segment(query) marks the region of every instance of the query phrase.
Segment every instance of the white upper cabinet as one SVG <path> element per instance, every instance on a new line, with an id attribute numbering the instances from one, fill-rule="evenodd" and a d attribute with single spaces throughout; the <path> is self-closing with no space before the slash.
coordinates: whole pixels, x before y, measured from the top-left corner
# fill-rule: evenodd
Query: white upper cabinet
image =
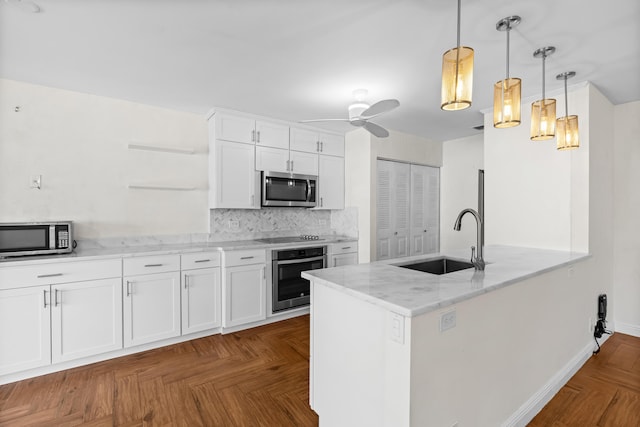
<path id="1" fill-rule="evenodd" d="M 259 197 L 259 174 L 255 169 L 255 147 L 252 145 L 220 140 L 213 143 L 212 162 L 210 159 L 210 184 L 209 202 L 210 208 L 233 208 L 256 209 L 260 208 Z"/>
<path id="2" fill-rule="evenodd" d="M 344 209 L 344 158 L 332 156 L 319 155 L 318 182 L 318 192 L 317 209 Z"/>
<path id="3" fill-rule="evenodd" d="M 319 175 L 318 164 L 318 155 L 313 153 L 294 151 L 290 151 L 290 172 L 299 174 L 314 175 Z"/>
<path id="4" fill-rule="evenodd" d="M 264 146 L 285 149 L 289 149 L 289 127 L 285 125 L 263 121 L 256 121 L 256 127 L 255 125 L 256 133 L 255 140 L 256 146 Z"/>
<path id="5" fill-rule="evenodd" d="M 292 127 L 290 133 L 290 149 L 292 150 L 336 156 L 344 157 L 344 137 L 341 135 L 329 134 L 306 129 Z"/>
<path id="6" fill-rule="evenodd" d="M 219 113 L 215 115 L 215 139 L 251 144 L 255 143 L 256 134 L 255 127 L 255 120 L 250 118 Z"/>

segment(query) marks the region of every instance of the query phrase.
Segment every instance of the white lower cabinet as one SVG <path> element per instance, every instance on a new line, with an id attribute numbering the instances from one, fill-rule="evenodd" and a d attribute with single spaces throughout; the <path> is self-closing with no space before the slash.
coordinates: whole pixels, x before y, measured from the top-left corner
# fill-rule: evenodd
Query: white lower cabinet
<path id="1" fill-rule="evenodd" d="M 221 327 L 221 284 L 220 253 L 215 253 L 203 253 L 182 255 L 182 284 L 181 288 L 182 318 L 182 335 Z"/>
<path id="2" fill-rule="evenodd" d="M 120 349 L 122 348 L 122 283 L 120 277 L 98 280 L 51 286 L 51 323 L 52 343 L 51 351 L 53 363 L 67 361 Z"/>
<path id="3" fill-rule="evenodd" d="M 330 244 L 328 248 L 329 256 L 329 267 L 336 267 L 348 265 L 358 264 L 358 246 L 357 242 L 350 242 L 342 243 L 338 243 Z"/>
<path id="4" fill-rule="evenodd" d="M 48 365 L 51 361 L 51 342 L 50 327 L 51 323 L 49 303 L 50 286 L 35 286 L 25 288 L 0 290 L 0 375 L 16 372 Z"/>
<path id="5" fill-rule="evenodd" d="M 124 347 L 129 347 L 175 337 L 181 335 L 181 320 L 179 254 L 168 256 L 158 256 L 124 259 L 123 302 Z M 149 274 L 127 275 L 128 272 L 134 273 L 149 272 Z"/>
<path id="6" fill-rule="evenodd" d="M 223 290 L 224 310 L 223 327 L 237 326 L 266 319 L 266 250 L 251 250 L 249 251 L 233 251 L 224 253 L 224 277 Z"/>

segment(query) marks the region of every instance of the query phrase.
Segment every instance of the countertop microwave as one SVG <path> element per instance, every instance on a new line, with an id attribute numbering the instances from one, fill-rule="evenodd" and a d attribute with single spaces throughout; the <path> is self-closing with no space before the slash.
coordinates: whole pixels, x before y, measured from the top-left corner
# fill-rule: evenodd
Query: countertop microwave
<path id="1" fill-rule="evenodd" d="M 270 172 L 264 171 L 261 176 L 262 180 L 262 201 L 261 205 L 265 207 L 303 207 L 310 208 L 316 206 L 317 182 L 317 176 L 276 172 Z"/>
<path id="2" fill-rule="evenodd" d="M 60 222 L 36 222 L 14 223 L 0 223 L 0 257 L 11 257 L 31 255 L 45 255 L 71 253 L 73 249 L 73 226 L 71 221 L 64 221 Z"/>

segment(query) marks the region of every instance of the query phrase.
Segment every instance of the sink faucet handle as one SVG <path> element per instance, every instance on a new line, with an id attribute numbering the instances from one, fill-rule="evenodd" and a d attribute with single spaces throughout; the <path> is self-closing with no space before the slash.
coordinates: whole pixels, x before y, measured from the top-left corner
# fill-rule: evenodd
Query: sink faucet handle
<path id="1" fill-rule="evenodd" d="M 475 255 L 476 246 L 475 248 L 475 246 L 471 246 L 471 260 L 470 260 L 473 264 L 475 257 L 476 259 Z"/>

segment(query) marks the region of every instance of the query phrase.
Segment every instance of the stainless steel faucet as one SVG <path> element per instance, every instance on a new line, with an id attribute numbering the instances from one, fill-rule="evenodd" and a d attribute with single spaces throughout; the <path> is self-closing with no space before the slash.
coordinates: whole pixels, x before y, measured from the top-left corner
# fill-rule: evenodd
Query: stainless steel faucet
<path id="1" fill-rule="evenodd" d="M 484 270 L 486 265 L 483 258 L 484 240 L 484 170 L 478 170 L 478 211 L 468 208 L 461 211 L 457 218 L 453 229 L 460 232 L 462 218 L 467 213 L 472 214 L 476 220 L 477 230 L 477 245 L 476 247 L 472 246 L 471 262 L 474 266 L 476 270 Z M 477 255 L 476 252 L 476 248 L 477 246 Z"/>

